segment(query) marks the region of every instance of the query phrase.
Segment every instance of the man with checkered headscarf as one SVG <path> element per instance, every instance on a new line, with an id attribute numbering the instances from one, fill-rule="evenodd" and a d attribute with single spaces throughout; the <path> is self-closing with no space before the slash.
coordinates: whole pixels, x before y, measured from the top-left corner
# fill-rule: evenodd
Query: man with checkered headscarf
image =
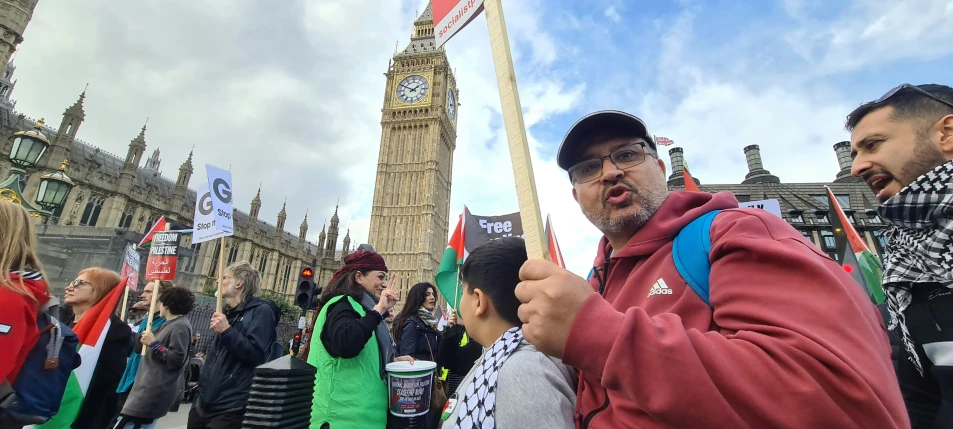
<path id="1" fill-rule="evenodd" d="M 891 225 L 884 253 L 884 286 L 889 312 L 888 328 L 896 331 L 903 341 L 902 353 L 897 360 L 897 375 L 913 428 L 953 428 L 953 87 L 932 84 L 916 86 L 904 83 L 874 101 L 863 104 L 848 115 L 846 127 L 851 131 L 852 173 L 866 182 L 882 204 L 878 210 L 881 217 Z"/>

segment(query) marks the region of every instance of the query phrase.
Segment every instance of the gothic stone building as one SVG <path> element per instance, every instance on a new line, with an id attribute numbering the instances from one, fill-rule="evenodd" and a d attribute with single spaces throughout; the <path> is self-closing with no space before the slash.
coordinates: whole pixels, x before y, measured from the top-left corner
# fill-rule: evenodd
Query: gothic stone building
<path id="1" fill-rule="evenodd" d="M 849 173 L 852 165 L 849 142 L 845 141 L 833 145 L 840 169 L 833 181 L 828 183 L 784 183 L 763 167 L 759 145 L 746 146 L 744 150 L 749 171 L 742 184 L 701 184 L 697 177 L 693 177 L 701 190 L 709 192 L 730 191 L 742 202 L 775 199 L 779 201 L 783 218 L 817 246 L 836 260 L 834 233 L 828 216 L 836 216 L 829 207 L 826 187 L 830 187 L 838 202 L 859 233 L 864 237 L 869 248 L 880 256 L 887 238 L 883 235 L 887 226 L 876 213 L 879 203 L 874 194 L 864 182 Z M 683 148 L 676 147 L 669 150 L 672 172 L 668 180 L 669 190 L 684 190 L 683 170 L 684 166 Z"/>
<path id="2" fill-rule="evenodd" d="M 35 195 L 41 175 L 58 169 L 64 159 L 69 163 L 68 174 L 76 184 L 64 205 L 54 213 L 53 225 L 40 228 L 40 242 L 44 244 L 45 233 L 72 239 L 72 245 L 59 246 L 57 251 L 45 252 L 45 257 L 67 261 L 81 257 L 73 252 L 105 251 L 79 245 L 99 237 L 112 235 L 101 230 L 115 230 L 117 235 L 133 232 L 126 241 L 136 241 L 162 216 L 183 225 L 192 225 L 196 192 L 188 187 L 193 173 L 192 154 L 187 155 L 174 181 L 159 174 L 160 152 L 157 148 L 142 168 L 142 159 L 147 147 L 145 125 L 130 142 L 125 157 L 116 156 L 78 138 L 78 131 L 86 118 L 83 104 L 85 92 L 64 112 L 58 128 L 52 128 L 13 110 L 6 90 L 0 108 L 0 177 L 7 177 L 11 167 L 8 157 L 12 144 L 10 136 L 19 131 L 37 128 L 52 143 L 33 171 L 29 171 L 24 195 Z M 342 264 L 341 260 L 351 245 L 348 231 L 339 246 L 339 220 L 336 210 L 325 231 L 323 227 L 317 244 L 305 241 L 308 228 L 307 215 L 302 222 L 297 236 L 285 231 L 287 213 L 283 206 L 274 225 L 260 218 L 261 196 L 259 192 L 252 201 L 248 213 L 237 209 L 234 213 L 235 235 L 225 240 L 226 265 L 243 259 L 253 264 L 263 275 L 263 288 L 291 298 L 294 292 L 299 270 L 303 266 L 315 266 L 317 278 L 328 279 Z M 220 240 L 192 245 L 186 235 L 181 246 L 188 248 L 180 259 L 178 277 L 196 292 L 215 286 Z M 65 262 L 56 273 L 57 262 L 44 259 L 54 292 L 61 292 L 64 286 L 83 266 L 70 266 Z M 0 83 L 0 89 L 7 87 L 11 79 L 8 74 Z M 111 246 L 108 250 L 121 255 L 122 247 Z M 118 270 L 118 265 L 105 267 Z"/>

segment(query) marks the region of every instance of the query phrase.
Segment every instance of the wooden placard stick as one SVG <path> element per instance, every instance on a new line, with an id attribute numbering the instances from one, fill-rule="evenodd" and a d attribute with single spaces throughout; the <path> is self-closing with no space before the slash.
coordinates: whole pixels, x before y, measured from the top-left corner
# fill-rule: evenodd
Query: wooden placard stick
<path id="1" fill-rule="evenodd" d="M 220 247 L 218 263 L 218 291 L 216 295 L 216 312 L 222 313 L 223 288 L 222 283 L 224 267 L 225 247 L 225 238 L 224 236 L 220 238 Z"/>
<path id="2" fill-rule="evenodd" d="M 544 241 L 543 227 L 531 158 L 518 91 L 515 73 L 502 7 L 501 0 L 486 0 L 484 4 L 492 55 L 496 72 L 502 112 L 516 185 L 520 214 L 528 258 L 534 259 L 548 259 L 548 246 Z"/>

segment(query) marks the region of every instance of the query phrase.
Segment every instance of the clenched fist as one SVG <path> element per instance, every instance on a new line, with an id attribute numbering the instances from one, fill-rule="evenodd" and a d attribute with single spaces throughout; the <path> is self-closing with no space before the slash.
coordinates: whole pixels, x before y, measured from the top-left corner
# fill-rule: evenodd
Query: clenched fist
<path id="1" fill-rule="evenodd" d="M 584 279 L 547 260 L 538 259 L 525 261 L 519 273 L 521 281 L 515 289 L 515 295 L 522 303 L 518 310 L 518 316 L 523 323 L 522 328 L 524 338 L 541 352 L 557 358 L 561 358 L 570 329 L 576 315 L 586 300 L 595 292 L 590 284 Z"/>

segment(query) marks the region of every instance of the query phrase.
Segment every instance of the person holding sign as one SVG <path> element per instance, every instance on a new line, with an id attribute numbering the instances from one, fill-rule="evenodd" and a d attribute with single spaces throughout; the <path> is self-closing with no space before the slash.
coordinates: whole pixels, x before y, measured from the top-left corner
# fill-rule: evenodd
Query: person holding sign
<path id="1" fill-rule="evenodd" d="M 127 400 L 121 410 L 115 429 L 153 429 L 158 419 L 166 415 L 177 399 L 186 365 L 189 358 L 188 354 L 192 332 L 192 327 L 187 315 L 194 307 L 194 294 L 184 287 L 169 286 L 160 288 L 158 304 L 159 315 L 165 322 L 157 328 L 136 335 L 138 352 L 144 347 L 150 349 L 137 372 L 135 382 Z"/>
<path id="2" fill-rule="evenodd" d="M 393 287 L 397 276 L 391 276 L 390 282 L 384 283 L 388 269 L 381 255 L 371 250 L 358 250 L 344 258 L 345 265 L 334 273 L 328 285 L 322 292 L 318 310 L 312 323 L 313 331 L 306 362 L 317 367 L 311 423 L 312 428 L 330 427 L 336 429 L 382 429 L 387 426 L 388 396 L 386 364 L 398 360 L 414 361 L 409 357 L 394 358 L 395 347 L 384 321 L 385 317 L 398 301 L 398 293 Z"/>
<path id="3" fill-rule="evenodd" d="M 522 302 L 519 313 L 525 338 L 538 349 L 579 370 L 577 422 L 581 428 L 651 427 L 680 428 L 766 428 L 771 427 L 902 428 L 910 425 L 890 359 L 890 346 L 878 311 L 846 271 L 779 217 L 760 209 L 741 209 L 731 193 L 669 192 L 666 186 L 666 168 L 644 123 L 633 115 L 613 110 L 589 114 L 571 127 L 558 150 L 557 163 L 568 172 L 573 195 L 586 217 L 603 233 L 589 281 L 545 260 L 529 260 L 523 265 L 515 294 Z"/>
<path id="4" fill-rule="evenodd" d="M 226 305 L 223 313 L 215 312 L 210 321 L 210 328 L 216 334 L 208 350 L 206 362 L 200 375 L 199 393 L 189 414 L 188 429 L 240 429 L 251 389 L 254 369 L 268 360 L 270 347 L 274 340 L 275 330 L 280 314 L 278 307 L 271 301 L 255 297 L 261 291 L 261 276 L 247 261 L 242 261 L 225 268 L 221 288 Z"/>

